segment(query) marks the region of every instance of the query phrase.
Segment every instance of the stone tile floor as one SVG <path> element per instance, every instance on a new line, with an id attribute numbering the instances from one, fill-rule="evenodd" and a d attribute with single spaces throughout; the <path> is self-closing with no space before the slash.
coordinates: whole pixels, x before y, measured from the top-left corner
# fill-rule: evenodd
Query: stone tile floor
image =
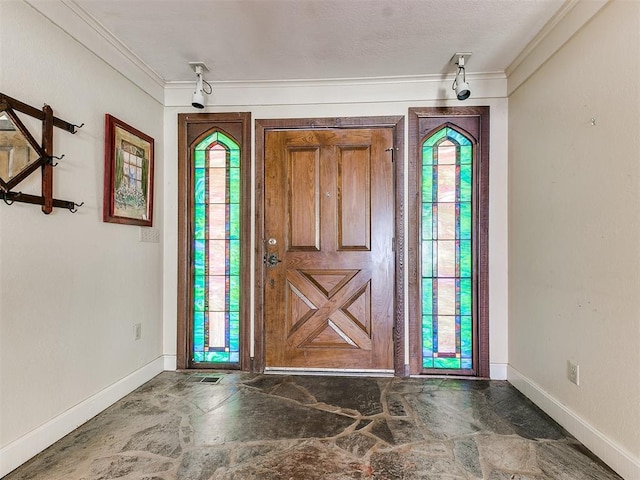
<path id="1" fill-rule="evenodd" d="M 462 380 L 256 375 L 244 373 L 221 373 L 219 383 L 207 382 L 212 374 L 164 372 L 5 477 L 5 480 L 45 479 L 50 480 L 169 480 L 254 479 L 259 480 L 372 479 L 603 480 L 620 478 L 507 382 Z"/>

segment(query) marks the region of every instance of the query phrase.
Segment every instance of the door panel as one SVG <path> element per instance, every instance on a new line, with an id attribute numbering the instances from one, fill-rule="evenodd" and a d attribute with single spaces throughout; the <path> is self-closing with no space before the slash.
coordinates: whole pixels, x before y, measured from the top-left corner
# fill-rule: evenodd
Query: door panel
<path id="1" fill-rule="evenodd" d="M 271 256 L 273 260 L 266 268 L 264 299 L 266 356 L 266 367 L 284 367 L 350 369 L 393 369 L 394 255 L 393 251 L 394 211 L 393 166 L 388 148 L 393 145 L 392 128 L 373 128 L 369 129 L 340 129 L 313 131 L 268 131 L 265 137 L 265 258 Z"/>
<path id="2" fill-rule="evenodd" d="M 369 147 L 348 147 L 340 146 L 338 152 L 338 228 L 339 250 L 370 250 L 371 219 L 370 217 L 371 193 L 370 162 L 371 153 Z"/>
<path id="3" fill-rule="evenodd" d="M 287 192 L 291 195 L 288 203 L 289 213 L 289 230 L 290 250 L 301 250 L 318 251 L 320 239 L 319 225 L 320 205 L 318 195 L 320 184 L 320 151 L 318 147 L 301 149 L 293 148 L 287 150 L 288 164 L 288 179 Z"/>

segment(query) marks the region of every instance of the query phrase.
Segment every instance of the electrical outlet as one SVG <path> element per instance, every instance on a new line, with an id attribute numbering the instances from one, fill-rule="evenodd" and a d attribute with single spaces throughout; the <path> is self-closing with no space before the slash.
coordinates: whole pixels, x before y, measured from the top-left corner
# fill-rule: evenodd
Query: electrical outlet
<path id="1" fill-rule="evenodd" d="M 134 340 L 136 341 L 141 339 L 141 324 L 139 323 L 134 325 Z"/>
<path id="2" fill-rule="evenodd" d="M 568 360 L 567 365 L 567 376 L 570 382 L 575 383 L 573 384 L 579 385 L 579 365 L 574 363 Z"/>

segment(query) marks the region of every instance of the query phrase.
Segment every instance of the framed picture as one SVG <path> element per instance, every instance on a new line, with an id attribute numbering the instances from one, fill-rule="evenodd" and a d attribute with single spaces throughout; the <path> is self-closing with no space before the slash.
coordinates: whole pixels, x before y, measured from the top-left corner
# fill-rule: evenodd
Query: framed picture
<path id="1" fill-rule="evenodd" d="M 111 115 L 105 114 L 105 171 L 103 217 L 103 222 L 148 226 L 152 226 L 154 178 L 154 139 Z"/>

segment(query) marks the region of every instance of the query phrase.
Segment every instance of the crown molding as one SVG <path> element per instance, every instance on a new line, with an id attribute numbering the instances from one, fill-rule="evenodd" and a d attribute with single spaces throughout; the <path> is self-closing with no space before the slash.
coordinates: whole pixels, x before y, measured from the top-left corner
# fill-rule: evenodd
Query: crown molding
<path id="1" fill-rule="evenodd" d="M 590 20 L 610 0 L 566 0 L 564 4 L 505 70 L 508 83 L 506 94 L 510 95 L 532 75 Z"/>
<path id="2" fill-rule="evenodd" d="M 209 106 L 216 107 L 282 105 L 376 103 L 435 100 L 455 100 L 455 95 L 451 87 L 455 76 L 452 74 L 438 75 L 362 78 L 292 80 L 244 81 L 212 82 L 213 93 L 205 98 Z M 506 94 L 506 76 L 502 71 L 466 75 L 471 87 L 473 98 L 504 98 Z M 177 107 L 190 106 L 194 82 L 166 82 L 164 105 L 168 107 Z"/>
<path id="3" fill-rule="evenodd" d="M 134 53 L 121 42 L 106 28 L 73 0 L 26 0 L 24 1 L 45 17 L 136 85 L 157 101 L 163 104 L 165 80 L 146 64 Z"/>

